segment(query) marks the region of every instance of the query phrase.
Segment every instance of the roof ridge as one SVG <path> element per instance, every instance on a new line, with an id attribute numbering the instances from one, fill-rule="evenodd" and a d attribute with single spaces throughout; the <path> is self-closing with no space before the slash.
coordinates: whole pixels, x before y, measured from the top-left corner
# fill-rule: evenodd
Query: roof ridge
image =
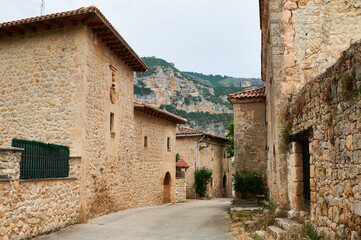
<path id="1" fill-rule="evenodd" d="M 233 99 L 249 98 L 258 97 L 265 97 L 266 87 L 267 86 L 263 86 L 261 87 L 244 91 L 236 92 L 237 93 L 228 94 L 228 100 Z"/>

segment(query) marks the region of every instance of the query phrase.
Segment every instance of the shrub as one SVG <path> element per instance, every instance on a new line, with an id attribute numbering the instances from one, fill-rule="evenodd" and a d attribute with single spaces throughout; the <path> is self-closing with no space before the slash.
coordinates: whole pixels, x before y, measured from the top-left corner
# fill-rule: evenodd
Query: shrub
<path id="1" fill-rule="evenodd" d="M 200 197 L 204 197 L 207 190 L 207 185 L 211 180 L 212 175 L 212 171 L 209 169 L 205 167 L 201 167 L 203 168 L 199 168 L 195 173 L 195 187 L 196 193 L 198 193 Z"/>
<path id="2" fill-rule="evenodd" d="M 238 171 L 233 175 L 234 187 L 235 191 L 242 194 L 241 198 L 254 198 L 256 194 L 263 193 L 264 191 L 264 187 L 263 179 L 260 173 L 247 171 L 244 171 L 240 173 Z"/>

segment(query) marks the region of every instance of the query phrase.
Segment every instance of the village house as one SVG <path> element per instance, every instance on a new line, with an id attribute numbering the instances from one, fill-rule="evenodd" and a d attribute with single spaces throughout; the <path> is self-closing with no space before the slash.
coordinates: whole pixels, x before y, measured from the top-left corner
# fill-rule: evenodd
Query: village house
<path id="1" fill-rule="evenodd" d="M 137 176 L 134 182 L 138 189 L 142 189 L 134 193 L 133 197 L 133 201 L 136 207 L 147 205 L 159 205 L 165 203 L 173 203 L 177 201 L 176 190 L 185 192 L 185 184 L 176 186 L 176 128 L 177 124 L 185 124 L 186 120 L 173 114 L 146 104 L 135 101 L 134 111 L 135 130 L 137 139 L 135 148 L 139 159 L 135 164 L 134 169 Z"/>
<path id="2" fill-rule="evenodd" d="M 0 24 L 0 115 L 0 239 L 26 238 L 47 232 L 97 216 L 129 208 L 175 202 L 175 185 L 176 125 L 186 123 L 184 119 L 133 100 L 133 76 L 135 71 L 146 71 L 147 67 L 137 55 L 96 7 L 91 7 L 4 23 Z M 62 145 L 69 148 L 70 158 L 65 176 L 39 179 L 24 178 L 23 171 L 22 149 L 11 146 L 14 138 Z"/>
<path id="3" fill-rule="evenodd" d="M 235 170 L 239 171 L 258 172 L 262 174 L 266 180 L 267 159 L 266 158 L 266 137 L 265 94 L 265 87 L 244 91 L 228 95 L 228 100 L 233 104 L 234 118 L 234 162 Z"/>
<path id="4" fill-rule="evenodd" d="M 233 169 L 231 159 L 226 149 L 228 146 L 229 139 L 209 133 L 207 133 L 184 126 L 180 126 L 177 131 L 176 142 L 177 152 L 182 159 L 190 166 L 185 172 L 186 186 L 186 198 L 195 198 L 195 180 L 194 176 L 195 170 L 205 166 L 212 171 L 212 179 L 207 191 L 208 197 L 228 197 L 232 196 L 232 171 Z"/>
<path id="5" fill-rule="evenodd" d="M 361 3 L 355 0 L 315 1 L 298 0 L 292 1 L 270 0 L 260 0 L 260 12 L 262 36 L 262 78 L 266 85 L 266 103 L 268 182 L 270 190 L 270 199 L 276 203 L 279 209 L 289 210 L 289 217 L 298 216 L 302 211 L 310 214 L 310 219 L 319 234 L 326 239 L 344 238 L 349 239 L 359 239 L 361 235 L 361 122 L 361 102 L 360 41 Z M 283 234 L 282 229 L 273 228 L 268 231 L 278 231 Z"/>

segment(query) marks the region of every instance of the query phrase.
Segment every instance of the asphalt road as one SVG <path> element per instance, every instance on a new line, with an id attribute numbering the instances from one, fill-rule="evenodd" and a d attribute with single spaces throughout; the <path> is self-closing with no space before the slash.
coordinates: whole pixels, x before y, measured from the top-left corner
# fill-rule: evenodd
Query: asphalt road
<path id="1" fill-rule="evenodd" d="M 227 213 L 230 203 L 230 199 L 213 199 L 211 200 L 188 200 L 187 202 L 163 206 L 150 207 L 126 210 L 93 219 L 87 224 L 81 224 L 72 226 L 58 232 L 36 238 L 38 240 L 52 239 L 71 240 L 103 240 L 101 239 L 148 240 L 152 239 L 161 240 L 191 240 L 196 239 L 219 240 L 234 240 L 230 232 L 230 221 Z"/>

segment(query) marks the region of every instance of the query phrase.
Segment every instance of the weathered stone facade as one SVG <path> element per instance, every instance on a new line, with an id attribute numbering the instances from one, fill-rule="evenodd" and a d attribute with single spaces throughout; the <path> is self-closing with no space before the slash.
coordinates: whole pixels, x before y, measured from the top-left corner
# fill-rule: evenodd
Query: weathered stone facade
<path id="1" fill-rule="evenodd" d="M 175 155 L 176 125 L 187 121 L 158 109 L 142 106 L 155 113 L 136 111 L 133 98 L 133 72 L 146 70 L 146 66 L 98 10 L 94 6 L 56 15 L 50 15 L 37 19 L 31 19 L 31 25 L 25 26 L 30 20 L 0 24 L 0 29 L 5 26 L 7 30 L 1 31 L 0 42 L 0 67 L 2 74 L 0 80 L 0 146 L 10 146 L 12 138 L 17 138 L 47 142 L 69 146 L 72 157 L 70 161 L 70 178 L 33 180 L 19 180 L 19 162 L 10 162 L 14 155 L 7 152 L 0 156 L 0 175 L 7 176 L 13 174 L 12 178 L 0 180 L 0 197 L 7 198 L 0 205 L 0 219 L 3 219 L 0 226 L 0 236 L 25 238 L 53 230 L 78 221 L 85 221 L 89 218 L 128 208 L 163 204 L 165 196 L 168 202 L 175 202 Z M 146 150 L 142 148 L 145 134 L 149 137 L 149 144 Z M 21 34 L 18 29 L 29 29 Z"/>
<path id="2" fill-rule="evenodd" d="M 134 115 L 136 139 L 135 146 L 137 158 L 133 163 L 135 166 L 133 188 L 133 202 L 135 207 L 163 204 L 165 195 L 164 191 L 169 191 L 170 195 L 170 202 L 176 202 L 176 165 L 176 123 L 153 116 L 136 110 Z M 167 171 L 170 175 L 169 189 L 165 186 L 164 181 Z M 167 142 L 168 137 L 170 140 L 170 149 L 168 149 Z"/>
<path id="3" fill-rule="evenodd" d="M 207 135 L 207 133 L 188 134 L 181 130 L 177 134 L 177 152 L 190 166 L 185 173 L 186 182 L 187 186 L 186 193 L 187 198 L 195 198 L 195 181 L 194 177 L 196 157 L 196 145 L 198 141 L 202 139 L 203 136 L 211 138 L 210 139 L 208 148 L 198 149 L 197 158 L 197 168 L 206 167 L 212 170 L 212 180 L 207 191 L 208 197 L 220 197 L 225 196 L 227 197 L 232 196 L 232 183 L 231 183 L 233 167 L 226 151 L 228 140 L 222 137 Z M 198 147 L 205 146 L 206 143 L 202 142 Z"/>
<path id="4" fill-rule="evenodd" d="M 186 181 L 185 177 L 179 177 L 181 178 L 176 178 L 176 202 L 185 202 L 186 200 Z"/>
<path id="5" fill-rule="evenodd" d="M 280 207 L 287 207 L 289 202 L 287 184 L 288 168 L 284 148 L 284 142 L 282 138 L 282 130 L 284 122 L 281 116 L 289 95 L 297 92 L 308 82 L 316 76 L 322 73 L 338 59 L 342 51 L 347 49 L 351 43 L 361 38 L 361 33 L 358 29 L 361 18 L 359 1 L 349 1 L 337 0 L 333 1 L 299 0 L 292 1 L 270 0 L 260 0 L 262 39 L 262 78 L 266 83 L 267 95 L 266 108 L 268 125 L 267 134 L 269 150 L 267 156 L 269 163 L 269 181 L 271 198 L 276 201 Z"/>
<path id="6" fill-rule="evenodd" d="M 79 221 L 80 201 L 80 183 L 79 179 L 73 176 L 79 176 L 79 161 L 76 159 L 70 159 L 70 170 L 71 174 L 69 178 L 40 180 L 20 180 L 20 169 L 21 149 L 1 147 L 0 150 L 0 164 L 2 171 L 0 182 L 0 239 L 22 239 L 61 228 Z"/>
<path id="7" fill-rule="evenodd" d="M 289 168 L 289 197 L 292 209 L 301 209 L 303 203 L 303 188 L 291 183 L 290 179 L 299 179 L 302 184 L 303 171 L 305 167 L 302 163 L 302 147 L 299 143 L 302 132 L 309 131 L 308 137 L 310 154 L 310 189 L 311 211 L 311 221 L 315 222 L 319 233 L 328 239 L 343 238 L 352 239 L 351 235 L 361 235 L 361 43 L 357 43 L 344 53 L 337 63 L 331 68 L 314 80 L 310 81 L 290 102 L 286 118 L 288 122 L 291 139 L 295 141 L 287 156 Z"/>
<path id="8" fill-rule="evenodd" d="M 341 186 L 351 187 L 357 192 L 355 187 L 357 175 L 349 175 L 347 169 L 354 171 L 359 167 L 350 167 L 358 157 L 352 150 L 346 148 L 346 139 L 349 147 L 355 142 L 354 136 L 358 136 L 359 130 L 355 127 L 359 102 L 352 103 L 341 99 L 335 100 L 335 108 L 321 101 L 321 94 L 327 97 L 329 88 L 334 88 L 335 81 L 329 86 L 311 84 L 320 82 L 315 77 L 321 74 L 339 59 L 342 52 L 361 37 L 359 28 L 361 17 L 361 6 L 359 1 L 310 1 L 298 0 L 292 1 L 270 0 L 261 0 L 262 56 L 262 77 L 266 84 L 267 94 L 266 109 L 268 126 L 267 130 L 269 178 L 270 195 L 280 208 L 289 208 L 299 210 L 305 201 L 304 188 L 308 184 L 305 178 L 301 158 L 309 154 L 304 149 L 309 149 L 310 178 L 308 177 L 311 193 L 311 217 L 318 227 L 318 231 L 328 239 L 335 239 L 336 235 L 349 238 L 359 231 L 355 226 L 360 225 L 358 218 L 355 214 L 355 204 L 357 198 L 349 191 L 341 190 Z M 306 108 L 305 113 L 298 121 L 290 131 L 286 131 L 289 127 L 285 117 L 287 103 L 290 95 L 305 92 L 306 100 L 300 99 L 294 104 Z M 289 143 L 285 140 L 290 133 L 293 141 L 291 149 Z M 326 203 L 328 195 L 333 203 Z M 307 130 L 314 133 L 309 135 L 302 130 Z M 337 185 L 338 191 L 331 190 Z"/>
<path id="9" fill-rule="evenodd" d="M 234 144 L 235 170 L 239 172 L 244 171 L 254 171 L 259 172 L 266 176 L 267 163 L 266 156 L 266 137 L 265 94 L 265 87 L 261 88 L 242 92 L 228 95 L 228 99 L 232 103 L 234 111 Z"/>

